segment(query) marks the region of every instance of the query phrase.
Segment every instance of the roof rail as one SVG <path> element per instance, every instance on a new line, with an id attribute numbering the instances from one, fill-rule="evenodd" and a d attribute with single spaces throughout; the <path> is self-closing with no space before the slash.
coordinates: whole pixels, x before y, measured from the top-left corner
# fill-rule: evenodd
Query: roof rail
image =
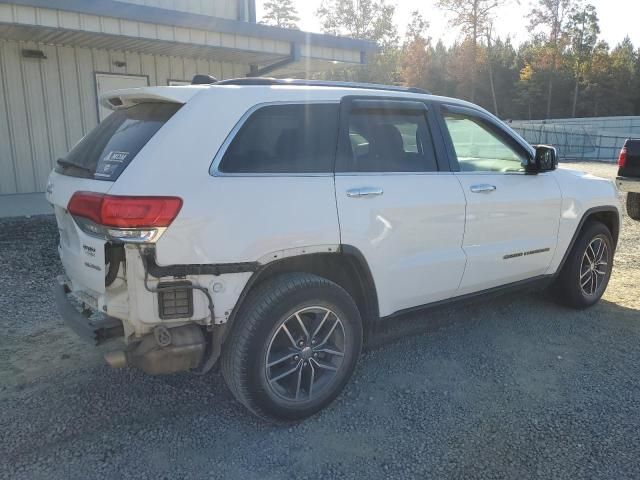
<path id="1" fill-rule="evenodd" d="M 430 94 L 429 91 L 419 88 L 383 85 L 379 84 L 320 80 L 292 79 L 282 79 L 263 77 L 247 77 L 219 81 L 213 85 L 235 85 L 252 86 L 267 85 L 304 86 L 333 87 L 338 88 L 351 88 L 375 90 L 403 92 L 421 94 Z"/>

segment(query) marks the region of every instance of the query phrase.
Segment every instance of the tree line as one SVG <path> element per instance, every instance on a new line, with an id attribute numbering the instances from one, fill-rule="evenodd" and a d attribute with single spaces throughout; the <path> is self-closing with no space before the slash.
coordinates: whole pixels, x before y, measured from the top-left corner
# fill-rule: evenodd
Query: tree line
<path id="1" fill-rule="evenodd" d="M 511 0 L 437 0 L 438 15 L 444 15 L 450 25 L 461 32 L 459 39 L 450 46 L 430 37 L 430 22 L 415 10 L 402 38 L 395 22 L 395 6 L 386 0 L 324 0 L 317 12 L 324 32 L 373 41 L 380 47 L 377 53 L 369 56 L 367 67 L 346 68 L 338 66 L 320 75 L 328 79 L 403 85 L 423 88 L 435 94 L 467 99 L 484 107 L 502 118 L 524 119 L 632 115 L 640 115 L 640 52 L 628 37 L 613 47 L 600 38 L 599 20 L 596 8 L 583 0 L 537 0 L 526 14 L 529 37 L 517 47 L 508 39 L 496 35 L 494 26 L 497 10 Z M 291 0 L 270 0 L 265 3 L 263 22 L 285 28 L 297 28 L 298 15 Z"/>

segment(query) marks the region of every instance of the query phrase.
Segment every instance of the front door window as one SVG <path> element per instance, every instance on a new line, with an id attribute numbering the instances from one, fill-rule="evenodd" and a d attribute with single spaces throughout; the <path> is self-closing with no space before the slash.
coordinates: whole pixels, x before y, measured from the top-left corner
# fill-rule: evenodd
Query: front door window
<path id="1" fill-rule="evenodd" d="M 490 127 L 480 120 L 470 116 L 451 113 L 445 113 L 444 118 L 450 134 L 461 171 L 466 172 L 524 172 L 525 156 L 509 145 L 493 132 Z"/>

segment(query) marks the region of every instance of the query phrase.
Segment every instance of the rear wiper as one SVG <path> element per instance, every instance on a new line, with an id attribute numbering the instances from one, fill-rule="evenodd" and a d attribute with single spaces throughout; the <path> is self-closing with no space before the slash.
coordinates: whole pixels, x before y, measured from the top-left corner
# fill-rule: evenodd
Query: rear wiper
<path id="1" fill-rule="evenodd" d="M 93 170 L 90 168 L 68 161 L 64 159 L 60 158 L 61 159 L 57 159 L 57 163 L 63 167 L 71 168 L 75 168 L 86 172 L 92 175 L 94 174 Z"/>

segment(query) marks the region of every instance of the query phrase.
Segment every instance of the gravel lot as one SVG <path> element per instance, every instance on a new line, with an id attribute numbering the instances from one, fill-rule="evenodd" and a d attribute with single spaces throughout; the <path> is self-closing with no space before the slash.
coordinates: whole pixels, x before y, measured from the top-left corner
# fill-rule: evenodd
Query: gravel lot
<path id="1" fill-rule="evenodd" d="M 56 253 L 56 229 L 53 217 L 0 220 L 0 328 L 0 478 L 50 479 L 129 478 L 468 478 L 607 478 L 640 478 L 640 224 L 625 218 L 612 281 L 602 303 L 587 311 L 577 312 L 558 307 L 542 294 L 519 294 L 448 311 L 409 317 L 362 357 L 353 381 L 332 407 L 304 423 L 282 428 L 255 419 L 233 400 L 218 372 L 202 377 L 185 374 L 153 378 L 132 370 L 112 370 L 102 364 L 101 352 L 77 340 L 56 315 L 50 285 L 60 268 Z M 583 164 L 579 167 L 607 177 L 616 174 L 611 165 Z"/>

